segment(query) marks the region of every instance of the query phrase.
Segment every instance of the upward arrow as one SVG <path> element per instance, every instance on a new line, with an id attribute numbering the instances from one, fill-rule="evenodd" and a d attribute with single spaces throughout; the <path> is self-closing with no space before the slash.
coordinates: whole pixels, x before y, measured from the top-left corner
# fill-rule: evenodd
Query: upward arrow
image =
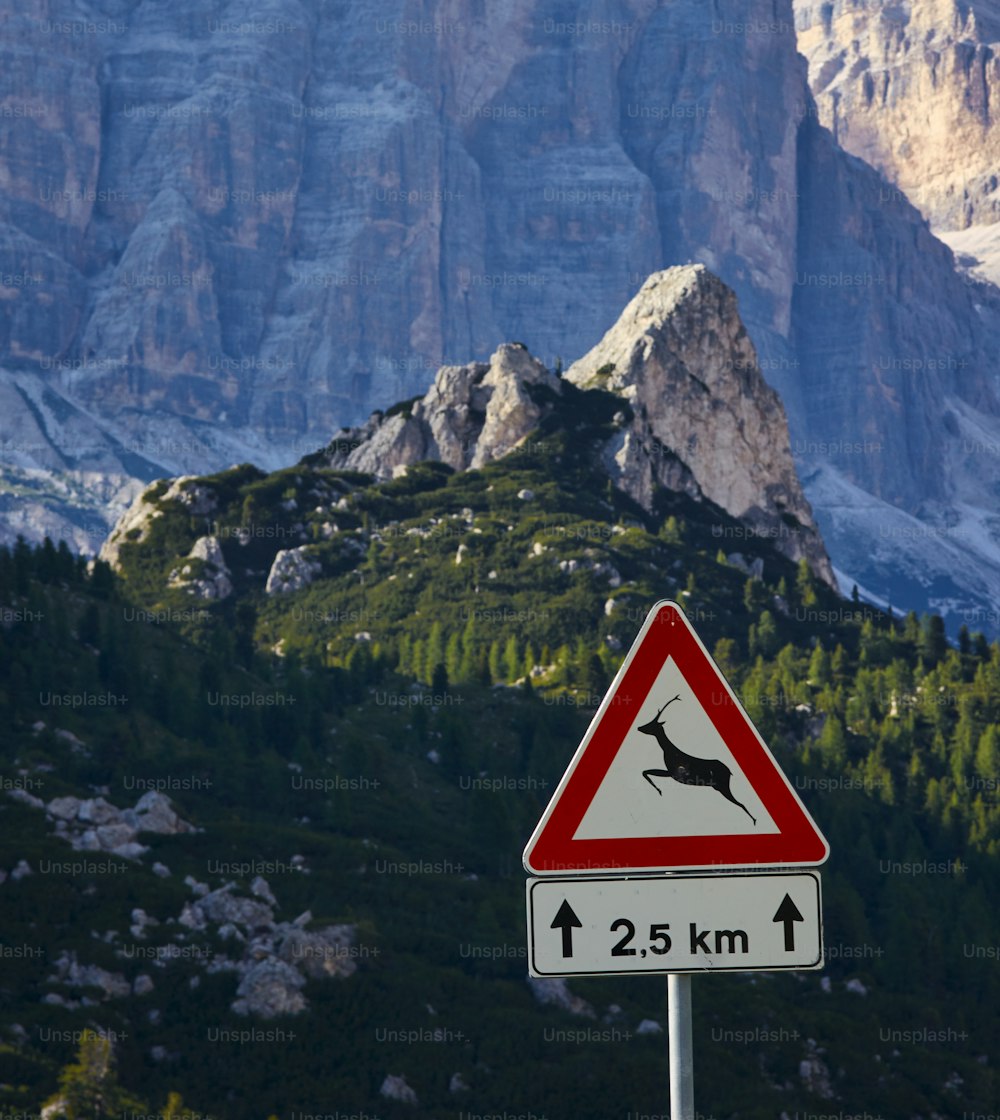
<path id="1" fill-rule="evenodd" d="M 772 921 L 784 923 L 784 949 L 789 952 L 794 950 L 794 923 L 805 920 L 788 893 L 786 893 Z"/>
<path id="2" fill-rule="evenodd" d="M 582 923 L 569 904 L 568 899 L 564 899 L 550 927 L 554 929 L 561 928 L 562 932 L 562 954 L 564 958 L 573 956 L 572 933 L 573 927 L 582 928 Z"/>

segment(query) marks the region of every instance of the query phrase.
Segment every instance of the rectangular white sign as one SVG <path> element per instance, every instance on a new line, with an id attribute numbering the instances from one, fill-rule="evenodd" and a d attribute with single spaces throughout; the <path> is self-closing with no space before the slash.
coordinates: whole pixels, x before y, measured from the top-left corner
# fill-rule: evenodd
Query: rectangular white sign
<path id="1" fill-rule="evenodd" d="M 642 973 L 816 969 L 823 967 L 820 875 L 814 871 L 600 878 L 529 879 L 526 886 L 529 972 L 538 977 Z"/>

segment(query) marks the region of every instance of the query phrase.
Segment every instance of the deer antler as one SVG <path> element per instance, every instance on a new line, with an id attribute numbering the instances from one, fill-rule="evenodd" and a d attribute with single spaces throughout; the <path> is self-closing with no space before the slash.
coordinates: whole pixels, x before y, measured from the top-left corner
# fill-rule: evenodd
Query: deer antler
<path id="1" fill-rule="evenodd" d="M 679 694 L 673 698 L 665 703 L 657 713 L 656 720 L 659 721 L 660 717 L 667 706 L 671 703 L 681 698 Z"/>

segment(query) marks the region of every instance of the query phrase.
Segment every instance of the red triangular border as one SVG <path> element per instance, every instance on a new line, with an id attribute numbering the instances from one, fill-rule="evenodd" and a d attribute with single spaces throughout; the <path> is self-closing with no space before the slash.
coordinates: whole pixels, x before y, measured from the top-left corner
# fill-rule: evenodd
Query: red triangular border
<path id="1" fill-rule="evenodd" d="M 537 875 L 623 871 L 679 870 L 818 865 L 827 860 L 830 848 L 678 604 L 664 600 L 653 607 L 525 849 L 523 859 L 527 872 Z M 780 831 L 762 835 L 725 835 L 581 839 L 572 839 L 616 755 L 637 718 L 665 662 L 671 656 Z"/>

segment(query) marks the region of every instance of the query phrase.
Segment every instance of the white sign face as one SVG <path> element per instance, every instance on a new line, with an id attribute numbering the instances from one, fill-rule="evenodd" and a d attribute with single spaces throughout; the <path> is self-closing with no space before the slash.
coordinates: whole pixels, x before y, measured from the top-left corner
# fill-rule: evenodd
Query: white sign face
<path id="1" fill-rule="evenodd" d="M 528 961 L 530 974 L 539 977 L 643 973 L 817 969 L 823 967 L 820 875 L 815 871 L 614 878 L 530 879 L 527 883 Z"/>
<path id="2" fill-rule="evenodd" d="M 779 830 L 704 708 L 693 700 L 693 691 L 673 658 L 668 656 L 654 683 L 650 695 L 658 697 L 681 697 L 681 701 L 668 706 L 664 719 L 671 741 L 688 744 L 699 759 L 721 761 L 731 772 L 728 788 L 734 800 L 724 800 L 708 781 L 702 785 L 687 785 L 662 777 L 655 781 L 643 780 L 643 772 L 663 765 L 662 749 L 654 738 L 632 727 L 613 760 L 573 838 L 588 839 L 643 837 L 677 837 L 778 834 Z M 713 703 L 722 703 L 724 694 L 721 686 L 710 695 Z"/>

